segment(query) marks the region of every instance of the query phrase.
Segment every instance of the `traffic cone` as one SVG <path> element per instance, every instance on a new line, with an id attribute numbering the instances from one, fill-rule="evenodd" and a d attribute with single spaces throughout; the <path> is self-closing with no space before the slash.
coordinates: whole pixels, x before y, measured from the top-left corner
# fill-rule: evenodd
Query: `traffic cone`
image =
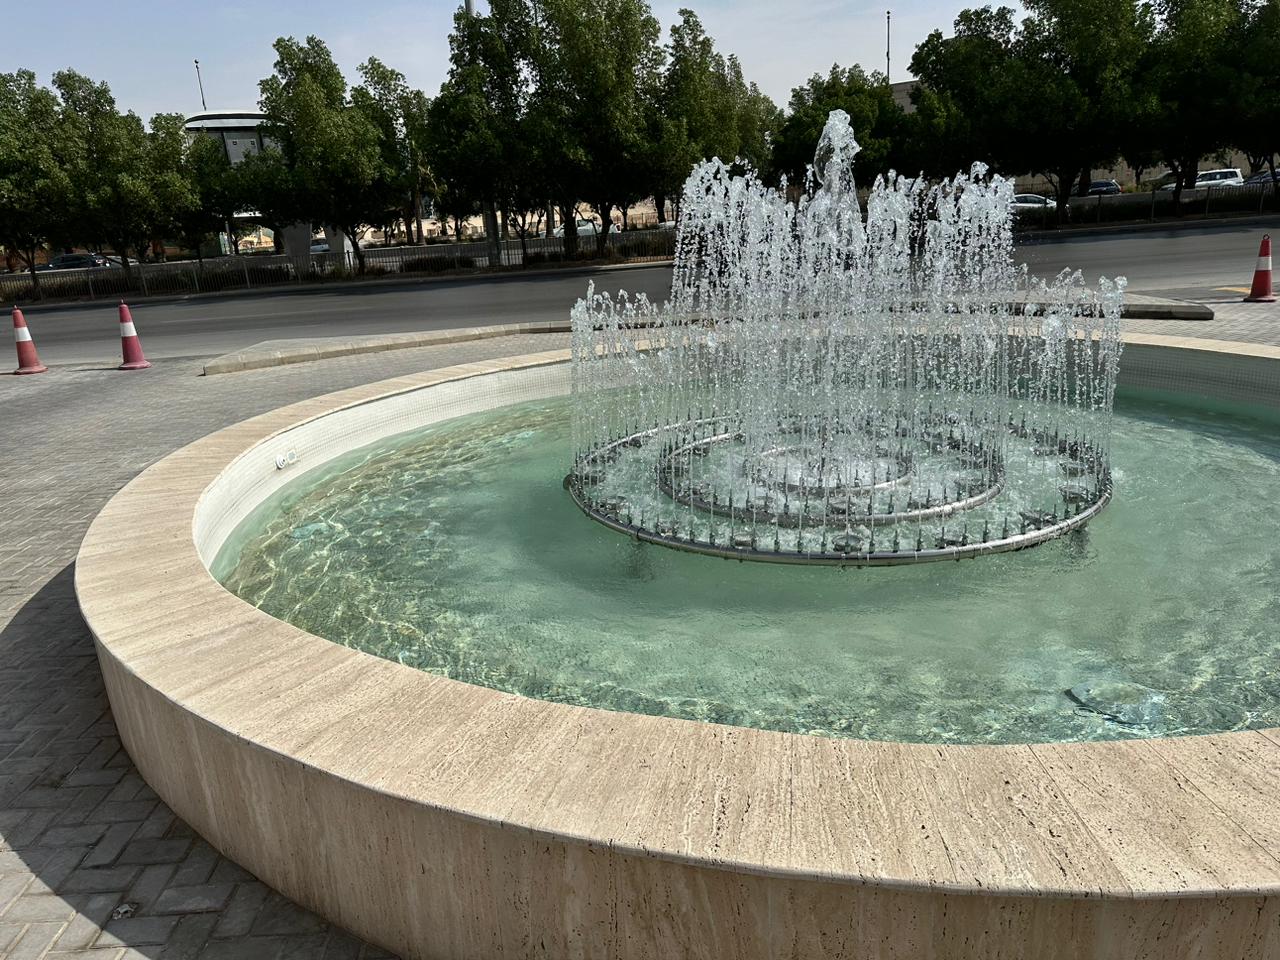
<path id="1" fill-rule="evenodd" d="M 1244 302 L 1257 302 L 1268 303 L 1277 302 L 1273 292 L 1272 279 L 1271 244 L 1269 235 L 1264 235 L 1261 242 L 1257 263 L 1249 295 L 1244 298 Z"/>
<path id="2" fill-rule="evenodd" d="M 34 343 L 22 312 L 18 308 L 14 307 L 12 315 L 19 368 L 12 373 L 19 375 L 34 374 L 46 372 L 48 368 L 40 362 Z"/>
<path id="3" fill-rule="evenodd" d="M 121 301 L 119 308 L 119 318 L 122 344 L 123 362 L 117 369 L 124 370 L 135 370 L 148 368 L 152 365 L 145 359 L 129 308 L 125 302 Z"/>

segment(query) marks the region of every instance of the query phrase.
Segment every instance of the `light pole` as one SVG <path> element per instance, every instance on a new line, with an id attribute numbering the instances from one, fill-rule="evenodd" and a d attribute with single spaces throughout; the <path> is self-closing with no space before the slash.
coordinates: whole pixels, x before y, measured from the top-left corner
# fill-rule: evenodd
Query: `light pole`
<path id="1" fill-rule="evenodd" d="M 886 85 L 891 86 L 890 73 L 890 48 L 891 26 L 891 11 L 886 11 Z"/>
<path id="2" fill-rule="evenodd" d="M 198 82 L 202 105 L 202 109 L 207 110 L 207 105 L 205 99 L 200 68 L 199 59 L 194 60 L 195 69 L 197 76 Z"/>

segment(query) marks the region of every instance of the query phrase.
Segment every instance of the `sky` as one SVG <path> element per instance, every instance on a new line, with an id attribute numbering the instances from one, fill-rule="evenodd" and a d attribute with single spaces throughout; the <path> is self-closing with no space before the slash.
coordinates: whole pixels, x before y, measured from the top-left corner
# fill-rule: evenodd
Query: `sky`
<path id="1" fill-rule="evenodd" d="M 199 58 L 209 110 L 256 108 L 258 81 L 271 73 L 274 55 L 270 45 L 276 37 L 317 35 L 327 43 L 350 80 L 356 77 L 356 66 L 372 55 L 405 74 L 410 84 L 434 95 L 448 70 L 448 33 L 459 2 L 449 0 L 372 0 L 332 0 L 183 3 L 129 0 L 103 5 L 72 1 L 52 16 L 47 4 L 8 4 L 2 21 L 9 41 L 0 44 L 0 72 L 31 68 L 45 85 L 56 70 L 70 67 L 110 86 L 120 107 L 148 118 L 159 112 L 198 113 L 200 100 L 193 61 Z M 884 68 L 886 9 L 893 9 L 891 80 L 909 80 L 908 64 L 915 46 L 937 27 L 949 34 L 956 12 L 981 2 L 890 0 L 874 8 L 845 0 L 809 0 L 788 5 L 771 0 L 649 0 L 666 36 L 682 5 L 695 9 L 720 52 L 737 54 L 748 77 L 783 107 L 792 89 L 816 72 L 825 73 L 833 63 L 861 63 L 867 70 Z"/>

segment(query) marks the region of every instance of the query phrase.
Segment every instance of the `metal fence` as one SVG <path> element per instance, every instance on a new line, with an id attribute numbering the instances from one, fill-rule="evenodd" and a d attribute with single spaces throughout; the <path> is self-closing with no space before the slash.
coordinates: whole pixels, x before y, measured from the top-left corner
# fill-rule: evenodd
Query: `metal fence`
<path id="1" fill-rule="evenodd" d="M 1173 191 L 1159 189 L 1149 192 L 1070 197 L 1062 225 L 1073 226 L 1101 223 L 1130 223 L 1190 217 L 1205 217 L 1234 214 L 1280 212 L 1280 204 L 1271 183 L 1231 187 L 1223 186 L 1182 191 L 1176 205 Z M 1056 210 L 1050 208 L 1044 210 L 1018 211 L 1017 223 L 1023 230 L 1058 227 Z"/>
<path id="2" fill-rule="evenodd" d="M 675 230 L 651 229 L 609 233 L 603 255 L 598 250 L 599 236 L 579 234 L 579 253 L 566 258 L 562 237 L 535 237 L 501 242 L 500 257 L 495 257 L 493 247 L 486 241 L 429 243 L 425 245 L 363 248 L 365 271 L 361 275 L 355 253 L 313 254 L 299 257 L 259 255 L 132 265 L 127 278 L 123 267 L 38 271 L 38 295 L 29 273 L 0 274 L 0 302 L 23 303 L 39 299 L 103 299 L 132 295 L 151 296 L 180 295 L 395 276 L 416 277 L 547 267 L 567 264 L 660 261 L 674 256 Z"/>

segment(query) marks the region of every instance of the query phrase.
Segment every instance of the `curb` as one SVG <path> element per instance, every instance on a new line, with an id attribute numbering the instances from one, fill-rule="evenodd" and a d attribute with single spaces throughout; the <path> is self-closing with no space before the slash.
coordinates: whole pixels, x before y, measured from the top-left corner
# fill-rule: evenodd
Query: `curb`
<path id="1" fill-rule="evenodd" d="M 1170 302 L 1166 303 L 1144 303 L 1126 304 L 1121 311 L 1122 319 L 1138 319 L 1204 322 L 1213 320 L 1215 315 L 1213 309 L 1205 304 L 1189 302 Z"/>
<path id="2" fill-rule="evenodd" d="M 309 341 L 280 340 L 263 342 L 245 350 L 219 357 L 204 365 L 202 375 L 211 376 L 354 355 L 465 342 L 514 335 L 560 333 L 570 333 L 569 321 L 499 325 L 429 332 L 352 338 L 319 338 Z"/>
<path id="3" fill-rule="evenodd" d="M 426 285 L 445 283 L 509 282 L 519 280 L 566 276 L 580 276 L 621 271 L 669 267 L 673 262 L 672 258 L 628 263 L 571 266 L 530 270 L 513 270 L 436 275 L 414 278 L 392 277 L 330 283 L 285 284 L 205 293 L 130 297 L 123 298 L 132 306 L 258 297 L 283 297 L 331 292 L 344 292 L 385 289 L 409 289 Z M 22 305 L 25 312 L 45 307 L 66 311 L 98 309 L 115 304 L 122 298 L 110 297 L 91 300 L 41 300 Z"/>
<path id="4" fill-rule="evenodd" d="M 310 340 L 286 340 L 266 341 L 240 351 L 215 358 L 203 366 L 203 376 L 211 376 L 354 355 L 473 341 L 504 336 L 572 332 L 568 321 L 510 324 L 417 333 L 385 335 L 354 338 L 317 338 Z M 1214 311 L 1204 304 L 1169 302 L 1125 304 L 1121 318 L 1189 321 L 1208 321 L 1214 318 Z"/>

